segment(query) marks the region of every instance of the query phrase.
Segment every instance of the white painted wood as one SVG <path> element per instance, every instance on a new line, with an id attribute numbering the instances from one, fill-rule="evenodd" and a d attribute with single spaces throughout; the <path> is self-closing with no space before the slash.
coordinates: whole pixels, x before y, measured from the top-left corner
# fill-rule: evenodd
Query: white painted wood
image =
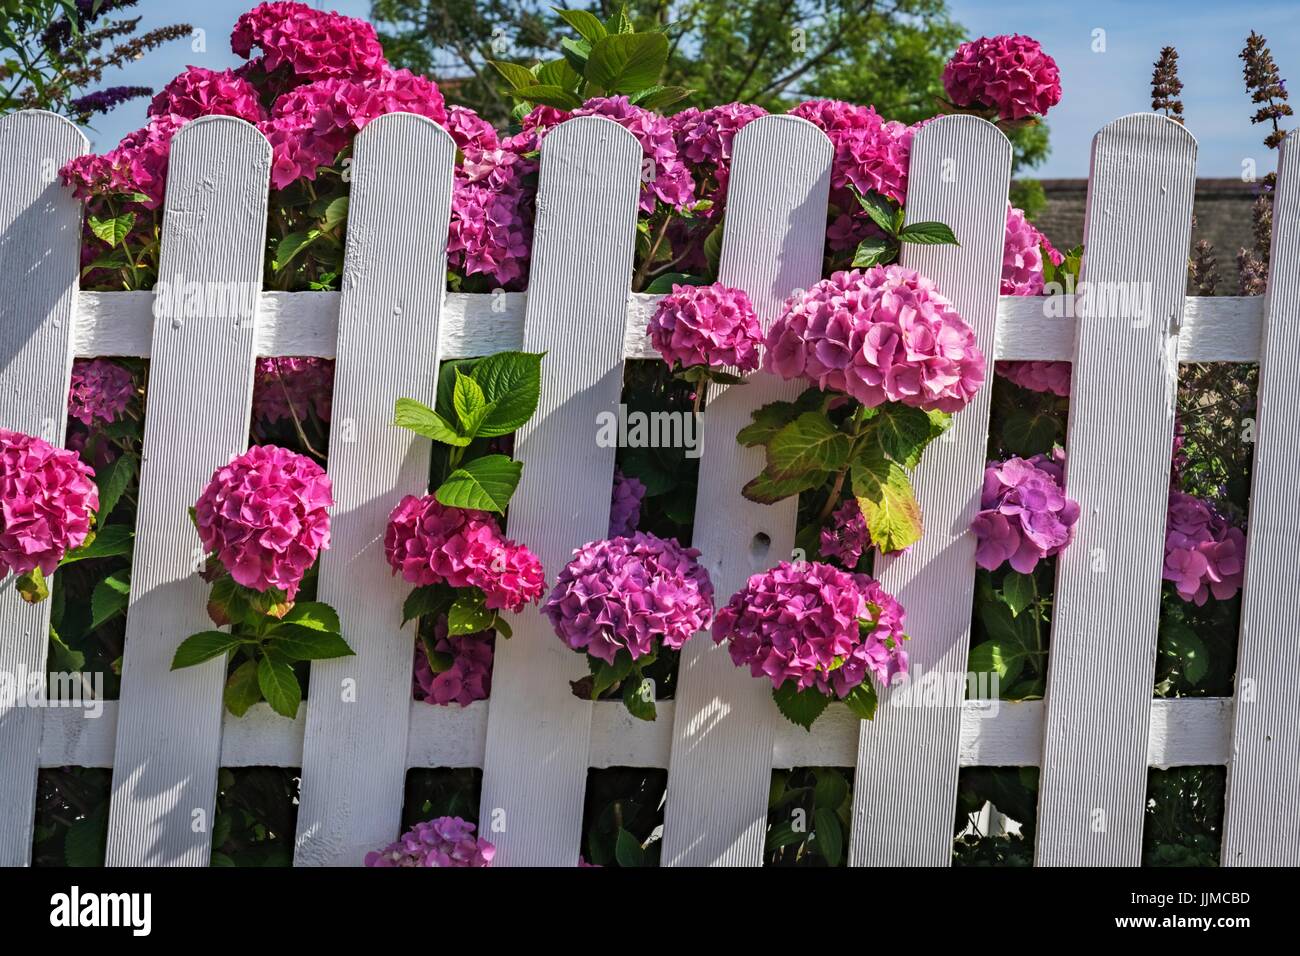
<path id="1" fill-rule="evenodd" d="M 0 119 L 0 227 L 0 427 L 37 436 L 56 446 L 63 444 L 72 356 L 73 298 L 78 279 L 81 205 L 59 182 L 56 170 L 89 148 L 86 138 L 69 120 L 45 111 L 22 111 Z M 30 862 L 42 710 L 0 701 L 0 866 L 26 865 Z M 37 675 L 44 685 L 51 603 L 26 604 L 8 581 L 0 593 L 0 673 L 24 684 L 18 695 L 27 695 L 26 675 Z"/>
<path id="2" fill-rule="evenodd" d="M 1082 507 L 1074 543 L 1058 558 L 1035 856 L 1037 865 L 1140 865 L 1151 711 L 1177 372 L 1177 340 L 1169 331 L 1183 309 L 1195 176 L 1196 142 L 1183 125 L 1155 114 L 1133 114 L 1110 123 L 1094 137 L 1085 229 L 1083 280 L 1099 290 L 1129 288 L 1139 293 L 1114 307 L 1101 307 L 1098 295 L 1078 324 L 1069 421 L 1067 491 Z"/>
<path id="3" fill-rule="evenodd" d="M 528 545 L 540 559 L 551 583 L 577 546 L 606 536 L 616 449 L 597 445 L 598 414 L 617 412 L 622 387 L 625 316 L 632 266 L 642 150 L 631 134 L 607 118 L 583 117 L 567 121 L 546 135 L 542 148 L 524 349 L 547 352 L 542 365 L 542 394 L 536 415 L 517 433 L 515 453 L 525 466 L 509 511 L 509 536 Z M 589 673 L 584 659 L 559 641 L 537 607 L 529 607 L 513 620 L 514 638 L 496 642 L 480 813 L 482 832 L 497 844 L 496 864 L 575 866 L 578 860 L 590 741 L 592 705 L 572 695 L 568 682 Z"/>
<path id="4" fill-rule="evenodd" d="M 356 139 L 339 320 L 328 457 L 335 501 L 331 516 L 331 548 L 322 555 L 317 595 L 339 612 L 344 634 L 356 656 L 313 663 L 295 856 L 296 865 L 362 865 L 366 853 L 394 839 L 400 829 L 415 623 L 401 627 L 401 606 L 412 586 L 390 572 L 382 547 L 389 513 L 406 494 L 423 494 L 428 486 L 431 442 L 392 425 L 395 400 L 406 396 L 433 406 L 436 395 L 440 309 L 445 286 L 447 229 L 456 147 L 447 132 L 430 120 L 410 114 L 392 114 L 370 123 Z"/>
<path id="5" fill-rule="evenodd" d="M 699 633 L 683 647 L 680 659 L 662 857 L 665 866 L 759 866 L 762 862 L 775 723 L 781 719 L 771 699 L 771 684 L 734 665 L 725 646 L 715 645 L 708 633 Z M 832 150 L 825 133 L 800 118 L 768 115 L 751 123 L 736 137 L 719 277 L 724 284 L 746 290 L 765 329 L 776 319 L 785 298 L 796 288 L 807 288 L 820 279 Z M 705 414 L 693 537 L 721 605 L 754 574 L 792 556 L 798 497 L 769 506 L 742 499 L 739 489 L 763 469 L 763 450 L 741 447 L 734 438 L 758 406 L 795 397 L 805 387 L 759 371 L 744 385 L 711 394 Z"/>
<path id="6" fill-rule="evenodd" d="M 1179 766 L 1222 765 L 1230 761 L 1229 749 L 1233 707 L 1233 698 L 1172 698 L 1153 700 L 1151 708 L 1148 760 L 1149 766 L 1162 769 Z"/>
<path id="7" fill-rule="evenodd" d="M 951 226 L 960 246 L 903 245 L 900 262 L 933 280 L 975 332 L 986 359 L 987 383 L 954 419 L 949 433 L 923 460 L 912 479 L 925 526 L 924 536 L 904 555 L 875 559 L 876 577 L 907 611 L 909 675 L 964 675 L 967 669 L 975 569 L 975 539 L 969 528 L 978 510 L 987 452 L 995 330 L 1011 165 L 1011 144 L 997 127 L 974 116 L 941 117 L 918 132 L 911 147 L 906 209 L 908 222 L 939 221 Z M 875 720 L 861 724 L 853 797 L 849 865 L 864 866 L 891 864 L 942 866 L 950 863 L 962 708 L 956 701 L 944 706 L 890 706 L 891 692 L 883 691 Z"/>
<path id="8" fill-rule="evenodd" d="M 204 865 L 208 863 L 220 746 L 224 658 L 174 672 L 168 670 L 176 647 L 187 635 L 212 626 L 204 610 L 209 588 L 195 573 L 203 557 L 197 533 L 186 515 L 215 469 L 246 448 L 252 390 L 257 291 L 261 289 L 271 148 L 255 127 L 232 117 L 205 117 L 186 125 L 172 141 L 166 199 L 143 443 L 143 454 L 106 859 L 108 865 Z M 218 314 L 186 316 L 183 306 L 194 297 L 165 292 L 193 282 L 231 284 L 246 293 Z"/>
<path id="9" fill-rule="evenodd" d="M 1237 699 L 1223 823 L 1222 862 L 1225 866 L 1294 866 L 1300 863 L 1300 672 L 1300 648 L 1291 626 L 1300 592 L 1300 499 L 1296 487 L 1300 469 L 1300 306 L 1300 273 L 1295 265 L 1300 248 L 1300 143 L 1293 134 L 1282 144 L 1273 209 L 1273 235 L 1256 412 L 1256 442 L 1249 515 L 1246 569 L 1235 685 Z"/>

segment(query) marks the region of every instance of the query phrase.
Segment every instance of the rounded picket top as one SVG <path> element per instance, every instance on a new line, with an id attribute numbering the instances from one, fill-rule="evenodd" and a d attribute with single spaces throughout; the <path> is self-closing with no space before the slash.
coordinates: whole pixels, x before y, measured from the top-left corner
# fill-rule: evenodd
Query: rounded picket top
<path id="1" fill-rule="evenodd" d="M 390 142 L 393 147 L 404 148 L 440 158 L 449 153 L 454 161 L 456 145 L 453 139 L 445 128 L 429 117 L 406 111 L 397 111 L 379 116 L 365 125 L 354 139 L 354 168 L 363 151 L 384 150 Z"/>
<path id="2" fill-rule="evenodd" d="M 829 163 L 833 156 L 834 148 L 827 134 L 819 127 L 804 118 L 787 114 L 769 114 L 752 119 L 737 133 L 734 141 L 732 167 L 734 171 L 736 160 L 743 154 L 747 157 L 751 151 L 770 157 L 774 151 L 784 151 L 796 147 L 808 154 L 815 161 Z"/>
<path id="3" fill-rule="evenodd" d="M 1189 150 L 1194 159 L 1198 146 L 1196 138 L 1183 124 L 1166 115 L 1149 112 L 1136 112 L 1114 119 L 1097 131 L 1091 144 L 1094 155 L 1099 147 L 1113 141 L 1118 141 L 1122 148 L 1129 148 L 1137 142 L 1143 143 L 1145 148 L 1156 153 L 1180 154 Z"/>

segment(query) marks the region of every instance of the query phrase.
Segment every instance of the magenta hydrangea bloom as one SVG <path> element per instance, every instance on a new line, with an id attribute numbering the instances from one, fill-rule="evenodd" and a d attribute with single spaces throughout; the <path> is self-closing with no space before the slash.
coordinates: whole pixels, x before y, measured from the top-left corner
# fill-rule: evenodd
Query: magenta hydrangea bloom
<path id="1" fill-rule="evenodd" d="M 331 479 L 313 459 L 274 445 L 254 445 L 215 472 L 196 504 L 195 516 L 199 537 L 207 553 L 215 555 L 237 583 L 260 592 L 273 588 L 282 590 L 292 602 L 303 578 L 330 541 L 328 508 L 333 505 Z"/>
<path id="2" fill-rule="evenodd" d="M 959 108 L 982 107 L 995 109 L 1002 120 L 1019 120 L 1044 115 L 1060 101 L 1062 93 L 1059 71 L 1055 60 L 1045 53 L 1037 41 L 1022 35 L 1001 35 L 982 38 L 961 44 L 943 71 L 942 82 L 949 100 Z"/>
<path id="3" fill-rule="evenodd" d="M 725 202 L 734 141 L 738 132 L 755 119 L 767 114 L 766 110 L 756 105 L 739 103 L 728 103 L 702 110 L 692 107 L 682 111 L 669 118 L 680 156 L 694 171 L 701 197 L 713 201 L 716 207 Z"/>
<path id="4" fill-rule="evenodd" d="M 1052 457 L 1037 455 L 1027 460 L 1017 457 L 987 464 L 981 498 L 981 509 L 971 526 L 977 540 L 976 562 L 981 567 L 992 571 L 1007 561 L 1016 572 L 1030 573 L 1041 559 L 1058 554 L 1072 541 L 1080 512 L 1079 505 L 1066 497 L 1064 489 L 1064 452 L 1057 449 Z"/>
<path id="5" fill-rule="evenodd" d="M 315 357 L 262 357 L 256 361 L 252 407 L 252 418 L 272 422 L 293 419 L 295 413 L 300 420 L 309 413 L 314 413 L 321 422 L 328 422 L 330 417 L 333 377 L 333 360 Z"/>
<path id="6" fill-rule="evenodd" d="M 521 289 L 526 282 L 532 235 L 532 212 L 535 189 L 533 178 L 539 164 L 515 151 L 500 147 L 482 148 L 469 144 L 463 148 L 464 160 L 457 168 L 452 197 L 452 217 L 449 229 L 448 265 L 467 276 L 484 275 L 503 289 Z"/>
<path id="7" fill-rule="evenodd" d="M 1062 397 L 1070 395 L 1071 374 L 1072 364 L 1067 361 L 1047 361 L 1025 360 L 1023 361 L 999 361 L 995 363 L 995 374 L 1006 379 L 1019 386 L 1033 391 L 1049 393 Z"/>
<path id="8" fill-rule="evenodd" d="M 483 150 L 495 150 L 501 146 L 497 132 L 491 124 L 482 118 L 472 109 L 462 106 L 452 105 L 447 107 L 447 119 L 445 126 L 460 150 L 474 149 Z"/>
<path id="9" fill-rule="evenodd" d="M 677 650 L 697 632 L 708 627 L 713 615 L 713 588 L 707 572 L 697 562 L 699 551 L 649 534 L 637 533 L 629 536 L 588 543 L 575 551 L 574 556 L 557 577 L 556 585 L 542 608 L 560 639 L 570 648 L 584 651 L 612 665 L 619 650 L 627 650 L 634 661 L 654 652 L 661 644 Z"/>
<path id="10" fill-rule="evenodd" d="M 636 531 L 639 522 L 641 505 L 646 492 L 646 486 L 637 478 L 625 475 L 620 469 L 615 469 L 611 502 L 610 522 L 608 536 L 614 538 L 631 535 Z"/>
<path id="11" fill-rule="evenodd" d="M 70 383 L 68 408 L 70 417 L 87 426 L 92 426 L 96 423 L 113 423 L 124 413 L 138 392 L 131 371 L 116 362 L 105 359 L 77 359 L 73 365 Z"/>
<path id="12" fill-rule="evenodd" d="M 487 609 L 517 611 L 541 598 L 545 588 L 541 562 L 524 546 L 504 537 L 494 517 L 486 512 L 445 506 L 432 495 L 420 497 L 406 495 L 391 513 L 385 535 L 385 554 L 392 569 L 410 583 L 420 586 L 444 583 L 454 588 L 476 587 L 485 593 Z"/>
<path id="13" fill-rule="evenodd" d="M 1246 543 L 1245 533 L 1222 517 L 1209 502 L 1179 491 L 1171 491 L 1168 508 L 1163 578 L 1174 583 L 1176 591 L 1183 600 L 1202 606 L 1211 595 L 1218 600 L 1230 599 L 1243 586 Z"/>
<path id="14" fill-rule="evenodd" d="M 1055 265 L 1059 265 L 1064 257 L 1052 245 L 1045 235 L 1027 220 L 1023 211 L 1009 204 L 1008 209 L 1001 280 L 1001 295 L 1037 296 L 1044 294 L 1044 254 Z"/>
<path id="15" fill-rule="evenodd" d="M 792 681 L 800 691 L 813 688 L 828 696 L 845 697 L 871 675 L 885 687 L 907 673 L 908 657 L 902 647 L 905 611 L 874 579 L 817 562 L 784 563 L 752 577 L 716 615 L 711 634 L 716 644 L 725 641 L 734 664 L 749 668 L 752 676 L 769 678 L 776 689 Z"/>
<path id="16" fill-rule="evenodd" d="M 827 524 L 821 529 L 819 550 L 822 557 L 836 559 L 849 569 L 855 568 L 864 552 L 872 545 L 865 519 L 855 498 L 847 498 L 832 514 Z"/>
<path id="17" fill-rule="evenodd" d="M 671 293 L 662 298 L 648 324 L 647 331 L 650 341 L 670 367 L 688 368 L 698 366 L 717 368 L 735 366 L 746 372 L 758 369 L 762 331 L 752 303 L 744 291 L 715 282 L 709 285 L 698 286 L 673 284 Z"/>
<path id="18" fill-rule="evenodd" d="M 666 118 L 630 103 L 626 95 L 588 99 L 572 116 L 602 116 L 612 120 L 631 132 L 641 145 L 646 158 L 653 162 L 653 175 L 644 175 L 639 208 L 649 214 L 654 211 L 656 199 L 680 210 L 692 205 L 696 199 L 694 181 L 688 168 L 679 155 L 672 125 Z"/>
<path id="19" fill-rule="evenodd" d="M 260 4 L 238 18 L 231 36 L 231 48 L 238 55 L 247 59 L 254 48 L 262 49 L 261 66 L 268 74 L 284 66 L 304 80 L 335 78 L 363 79 L 377 77 L 387 65 L 374 28 L 367 21 L 319 10 L 300 2 L 269 2 Z"/>
<path id="20" fill-rule="evenodd" d="M 927 410 L 958 411 L 968 403 L 984 382 L 984 358 L 971 328 L 930 280 L 897 264 L 836 273 L 786 303 L 784 311 L 768 332 L 764 368 L 786 379 L 807 377 L 821 389 L 844 392 L 870 408 L 891 400 Z"/>
<path id="21" fill-rule="evenodd" d="M 54 447 L 39 438 L 0 428 L 0 570 L 5 574 L 23 575 L 38 567 L 44 576 L 52 574 L 66 553 L 80 546 L 90 532 L 92 514 L 99 509 L 98 489 L 93 479 L 95 472 L 80 460 L 75 452 Z"/>
<path id="22" fill-rule="evenodd" d="M 248 81 L 230 70 L 218 71 L 189 65 L 185 71 L 174 78 L 152 99 L 148 112 L 151 117 L 171 115 L 192 119 L 210 115 L 226 115 L 238 117 L 255 125 L 265 120 L 266 115 L 255 87 Z"/>
<path id="23" fill-rule="evenodd" d="M 163 203 L 171 137 L 188 121 L 183 117 L 169 115 L 155 117 L 144 127 L 126 135 L 114 149 L 104 154 L 87 154 L 74 158 L 59 171 L 65 185 L 72 187 L 77 198 L 92 198 L 105 193 L 142 195 L 141 205 L 148 209 L 156 209 Z"/>
<path id="24" fill-rule="evenodd" d="M 426 651 L 420 642 L 416 642 L 413 675 L 413 695 L 416 700 L 443 706 L 455 703 L 463 707 L 477 700 L 487 699 L 490 695 L 492 666 L 494 653 L 494 634 L 487 632 L 465 635 L 448 635 L 445 616 L 439 616 L 435 623 L 433 646 L 434 653 L 451 657 L 451 665 L 436 673 L 432 670 Z"/>
<path id="25" fill-rule="evenodd" d="M 495 846 L 485 839 L 475 837 L 476 826 L 458 817 L 445 816 L 418 823 L 393 843 L 381 850 L 368 853 L 363 861 L 366 867 L 488 867 L 495 854 Z"/>

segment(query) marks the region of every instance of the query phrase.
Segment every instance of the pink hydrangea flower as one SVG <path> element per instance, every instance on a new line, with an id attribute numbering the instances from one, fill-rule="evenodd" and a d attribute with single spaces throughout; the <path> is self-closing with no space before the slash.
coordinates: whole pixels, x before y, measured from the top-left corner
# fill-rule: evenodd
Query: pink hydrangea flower
<path id="1" fill-rule="evenodd" d="M 637 478 L 625 475 L 621 470 L 616 469 L 613 482 L 609 530 L 608 537 L 613 538 L 627 536 L 636 532 L 639 521 L 641 505 L 646 492 L 646 486 Z"/>
<path id="2" fill-rule="evenodd" d="M 116 421 L 127 409 L 138 393 L 134 378 L 130 370 L 115 362 L 105 359 L 77 359 L 73 364 L 69 393 L 69 416 L 87 426 L 92 426 L 97 422 L 107 424 Z"/>
<path id="3" fill-rule="evenodd" d="M 1018 120 L 1044 115 L 1059 102 L 1062 94 L 1059 72 L 1056 62 L 1044 52 L 1037 41 L 1023 35 L 1001 35 L 993 37 L 984 37 L 962 44 L 945 67 L 941 81 L 949 99 L 958 108 L 981 107 L 995 109 L 1002 120 Z"/>
<path id="4" fill-rule="evenodd" d="M 330 541 L 328 508 L 333 504 L 330 478 L 314 460 L 275 445 L 255 445 L 216 471 L 196 504 L 196 521 L 199 537 L 207 553 L 215 555 L 237 583 L 260 592 L 273 588 L 284 591 L 292 602 L 303 578 Z"/>
<path id="5" fill-rule="evenodd" d="M 151 117 L 173 115 L 189 120 L 210 115 L 228 115 L 243 119 L 255 125 L 263 121 L 266 116 L 257 91 L 251 83 L 229 70 L 219 72 L 205 68 L 190 66 L 165 86 L 152 100 L 148 112 Z"/>
<path id="6" fill-rule="evenodd" d="M 999 361 L 995 363 L 995 373 L 1017 385 L 1032 391 L 1049 393 L 1062 397 L 1070 395 L 1071 371 L 1071 363 L 1067 361 L 1044 361 L 1026 360 L 1024 361 Z"/>
<path id="7" fill-rule="evenodd" d="M 653 175 L 644 175 L 639 208 L 644 212 L 652 213 L 657 199 L 678 210 L 684 209 L 695 202 L 695 185 L 689 169 L 679 156 L 672 126 L 666 118 L 630 103 L 626 95 L 591 99 L 571 114 L 575 117 L 591 115 L 607 117 L 627 129 L 641 144 L 645 157 L 653 163 Z"/>
<path id="8" fill-rule="evenodd" d="M 865 519 L 855 498 L 847 498 L 832 514 L 829 521 L 820 531 L 820 553 L 822 557 L 839 560 L 847 569 L 855 569 L 863 553 L 872 545 Z"/>
<path id="9" fill-rule="evenodd" d="M 98 489 L 93 480 L 94 471 L 80 460 L 75 452 L 54 447 L 39 438 L 0 428 L 0 570 L 5 574 L 23 575 L 39 567 L 44 576 L 52 574 L 66 553 L 80 546 L 90 532 L 92 514 L 99 509 Z"/>
<path id="10" fill-rule="evenodd" d="M 1023 211 L 1009 204 L 1007 220 L 1001 281 L 1001 295 L 1037 296 L 1044 294 L 1044 254 L 1057 266 L 1064 258 L 1052 245 L 1045 235 L 1027 220 Z"/>
<path id="11" fill-rule="evenodd" d="M 484 275 L 504 289 L 521 288 L 526 281 L 532 234 L 532 213 L 535 190 L 534 177 L 538 167 L 537 162 L 507 148 L 481 148 L 468 143 L 464 148 L 464 160 L 457 169 L 452 193 L 452 216 L 449 229 L 448 260 L 451 267 L 466 276 Z"/>
<path id="12" fill-rule="evenodd" d="M 385 535 L 385 554 L 392 569 L 410 583 L 420 586 L 444 583 L 454 588 L 476 587 L 485 593 L 487 609 L 517 611 L 541 598 L 545 587 L 541 563 L 526 547 L 504 537 L 494 517 L 486 512 L 445 506 L 432 495 L 420 497 L 406 495 L 391 513 Z"/>
<path id="13" fill-rule="evenodd" d="M 171 114 L 155 117 L 144 127 L 126 135 L 114 149 L 103 155 L 87 154 L 74 158 L 59 171 L 65 185 L 72 187 L 76 196 L 84 199 L 106 194 L 142 194 L 141 205 L 148 209 L 156 209 L 163 204 L 171 138 L 188 120 Z"/>
<path id="14" fill-rule="evenodd" d="M 387 65 L 374 28 L 366 21 L 316 9 L 301 2 L 270 2 L 258 5 L 239 17 L 231 36 L 231 48 L 237 55 L 247 58 L 255 47 L 263 50 L 262 67 L 267 73 L 273 72 L 284 66 L 305 80 L 333 78 L 367 79 L 377 76 Z"/>
<path id="15" fill-rule="evenodd" d="M 740 130 L 754 120 L 767 114 L 766 110 L 756 105 L 739 103 L 728 103 L 702 110 L 692 107 L 682 111 L 668 119 L 674 134 L 679 156 L 694 170 L 701 197 L 712 200 L 716 206 L 724 204 L 728 185 L 730 165 L 735 137 Z"/>
<path id="16" fill-rule="evenodd" d="M 977 540 L 976 563 L 991 571 L 1007 561 L 1016 572 L 1031 573 L 1038 561 L 1060 553 L 1072 540 L 1080 512 L 1079 505 L 1066 497 L 1064 489 L 1064 452 L 1057 448 L 1053 456 L 1037 455 L 1027 460 L 1017 457 L 987 464 L 981 498 L 981 509 L 971 526 Z"/>
<path id="17" fill-rule="evenodd" d="M 752 303 L 744 291 L 715 282 L 709 285 L 699 286 L 673 284 L 671 293 L 661 299 L 646 329 L 650 341 L 670 367 L 687 368 L 697 366 L 720 368 L 733 365 L 746 372 L 758 369 L 762 331 Z"/>
<path id="18" fill-rule="evenodd" d="M 784 311 L 768 332 L 764 368 L 786 379 L 807 377 L 821 389 L 844 392 L 870 408 L 891 400 L 927 410 L 958 411 L 967 404 L 984 382 L 984 358 L 971 328 L 930 280 L 897 264 L 836 273 L 786 303 Z"/>
<path id="19" fill-rule="evenodd" d="M 435 654 L 450 655 L 451 665 L 436 673 L 432 670 L 426 651 L 420 642 L 416 642 L 413 675 L 413 695 L 416 700 L 443 706 L 455 703 L 463 707 L 477 700 L 487 699 L 490 695 L 492 666 L 494 653 L 494 637 L 490 632 L 448 636 L 445 616 L 439 616 L 435 624 L 433 647 Z"/>
<path id="20" fill-rule="evenodd" d="M 543 608 L 557 635 L 570 649 L 581 650 L 612 665 L 619 650 L 627 650 L 635 661 L 664 646 L 678 649 L 697 632 L 708 627 L 713 615 L 713 588 L 707 572 L 697 563 L 699 551 L 649 534 L 637 533 L 629 536 L 589 543 L 579 548 L 560 574 Z"/>
<path id="21" fill-rule="evenodd" d="M 1179 491 L 1171 491 L 1168 509 L 1163 578 L 1174 583 L 1176 591 L 1183 600 L 1202 606 L 1211 595 L 1218 600 L 1230 599 L 1243 586 L 1246 543 L 1245 533 L 1222 517 L 1209 502 Z"/>
<path id="22" fill-rule="evenodd" d="M 908 657 L 902 646 L 905 611 L 874 579 L 816 562 L 784 563 L 752 577 L 717 614 L 711 631 L 716 644 L 725 641 L 735 666 L 749 666 L 752 676 L 769 678 L 775 689 L 793 681 L 799 690 L 814 688 L 828 696 L 845 697 L 871 675 L 885 687 L 907 673 Z M 859 627 L 864 621 L 875 626 Z"/>
<path id="23" fill-rule="evenodd" d="M 458 817 L 445 816 L 416 824 L 396 841 L 381 850 L 368 853 L 363 861 L 366 867 L 488 867 L 495 854 L 495 846 L 485 839 L 475 837 L 476 826 Z"/>
<path id="24" fill-rule="evenodd" d="M 459 149 L 463 152 L 468 149 L 487 150 L 496 150 L 501 146 L 497 132 L 494 127 L 471 109 L 463 106 L 452 105 L 447 107 L 447 120 L 445 125 Z"/>
<path id="25" fill-rule="evenodd" d="M 252 410 L 253 419 L 273 422 L 296 417 L 300 419 L 313 412 L 321 422 L 328 422 L 330 417 L 333 377 L 333 360 L 314 357 L 262 357 L 256 361 Z"/>

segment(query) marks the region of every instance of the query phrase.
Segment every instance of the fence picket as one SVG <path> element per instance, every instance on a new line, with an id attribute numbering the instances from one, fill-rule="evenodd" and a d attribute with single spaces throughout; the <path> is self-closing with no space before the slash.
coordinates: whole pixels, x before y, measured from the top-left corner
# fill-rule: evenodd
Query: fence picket
<path id="1" fill-rule="evenodd" d="M 876 559 L 875 571 L 883 586 L 906 607 L 912 701 L 931 698 L 916 691 L 940 677 L 945 689 L 954 686 L 949 677 L 967 672 L 975 567 L 975 539 L 968 529 L 978 509 L 987 452 L 996 320 L 1011 162 L 1011 145 L 995 126 L 975 116 L 941 117 L 918 132 L 912 144 L 906 209 L 908 222 L 939 221 L 950 225 L 961 246 L 903 246 L 901 264 L 932 278 L 974 330 L 986 360 L 987 382 L 967 407 L 955 415 L 949 432 L 925 455 L 913 482 L 926 526 L 924 536 L 904 555 Z M 962 700 L 944 699 L 939 706 L 892 706 L 889 692 L 883 693 L 874 722 L 861 721 L 853 795 L 850 865 L 947 865 L 951 858 L 952 828 L 957 786 Z"/>
<path id="2" fill-rule="evenodd" d="M 679 665 L 662 861 L 672 866 L 761 864 L 772 764 L 775 712 L 769 684 L 734 666 L 725 646 L 715 646 L 707 633 L 698 634 L 682 649 Z M 719 280 L 747 291 L 765 328 L 774 321 L 785 298 L 796 288 L 810 286 L 820 278 L 832 149 L 824 133 L 803 119 L 771 115 L 748 124 L 735 139 Z M 801 385 L 758 372 L 744 386 L 724 389 L 707 403 L 692 542 L 713 582 L 718 603 L 725 602 L 751 575 L 790 557 L 794 548 L 796 498 L 768 506 L 742 499 L 739 489 L 763 469 L 763 449 L 742 448 L 734 439 L 758 406 L 798 395 Z"/>
<path id="3" fill-rule="evenodd" d="M 550 583 L 576 547 L 607 535 L 615 450 L 595 442 L 599 413 L 617 413 L 623 380 L 624 331 L 631 276 L 642 152 L 633 136 L 610 119 L 582 116 L 559 125 L 543 141 L 529 292 L 524 330 L 524 350 L 546 352 L 539 411 L 516 435 L 515 455 L 526 465 L 509 514 L 508 536 L 527 544 L 542 561 Z M 513 621 L 514 638 L 497 640 L 488 721 L 480 817 L 481 832 L 497 844 L 499 864 L 573 866 L 577 864 L 589 752 L 592 705 L 572 695 L 568 682 L 588 673 L 582 657 L 561 645 L 538 609 L 529 607 Z"/>
<path id="4" fill-rule="evenodd" d="M 1300 659 L 1289 625 L 1297 595 L 1297 569 L 1300 565 L 1300 506 L 1295 477 L 1300 470 L 1300 419 L 1294 411 L 1300 402 L 1300 310 L 1297 306 L 1296 252 L 1300 252 L 1300 143 L 1292 136 L 1282 145 L 1273 210 L 1273 237 L 1256 413 L 1256 442 L 1249 521 L 1245 588 L 1243 592 L 1231 753 L 1225 799 L 1221 861 L 1225 865 L 1296 865 L 1300 858 L 1300 829 L 1294 824 L 1300 811 Z"/>
<path id="5" fill-rule="evenodd" d="M 1133 114 L 1110 123 L 1094 137 L 1085 229 L 1085 256 L 1081 281 L 1096 295 L 1080 295 L 1067 442 L 1067 492 L 1082 508 L 1074 542 L 1059 556 L 1050 648 L 1035 858 L 1036 865 L 1138 865 L 1141 854 L 1152 698 L 1177 378 L 1177 320 L 1182 315 L 1195 181 L 1196 141 L 1181 124 L 1155 114 Z"/>
<path id="6" fill-rule="evenodd" d="M 203 556 L 197 533 L 186 517 L 212 472 L 246 447 L 252 391 L 256 308 L 262 283 L 271 147 L 253 126 L 232 117 L 206 117 L 187 124 L 172 140 L 152 341 L 141 474 L 107 848 L 108 865 L 207 865 L 220 751 L 224 658 L 174 672 L 169 669 L 175 649 L 187 635 L 211 626 L 205 611 L 208 586 L 195 576 Z M 207 292 L 235 289 L 237 298 Z"/>
<path id="7" fill-rule="evenodd" d="M 60 182 L 56 170 L 89 148 L 85 135 L 65 118 L 41 111 L 24 111 L 0 118 L 0 181 L 7 185 L 0 198 L 0 336 L 0 427 L 39 436 L 56 446 L 63 444 L 73 347 L 73 304 L 79 270 L 80 204 Z M 27 694 L 26 675 L 45 673 L 51 603 L 27 604 L 8 582 L 0 596 L 0 674 L 16 682 L 14 701 L 0 700 L 0 866 L 25 866 L 30 860 L 43 712 L 39 708 L 23 706 L 19 698 Z"/>
<path id="8" fill-rule="evenodd" d="M 405 113 L 374 120 L 356 139 L 333 392 L 328 466 L 336 500 L 331 512 L 332 547 L 322 555 L 317 595 L 339 611 L 345 637 L 358 656 L 313 663 L 297 828 L 296 864 L 360 865 L 367 850 L 379 848 L 396 837 L 402 814 L 415 625 L 400 626 L 402 602 L 412 586 L 391 574 L 383 552 L 384 529 L 391 510 L 404 494 L 423 494 L 428 486 L 430 443 L 392 425 L 394 402 L 404 395 L 434 405 L 455 147 L 450 135 L 430 120 Z"/>

